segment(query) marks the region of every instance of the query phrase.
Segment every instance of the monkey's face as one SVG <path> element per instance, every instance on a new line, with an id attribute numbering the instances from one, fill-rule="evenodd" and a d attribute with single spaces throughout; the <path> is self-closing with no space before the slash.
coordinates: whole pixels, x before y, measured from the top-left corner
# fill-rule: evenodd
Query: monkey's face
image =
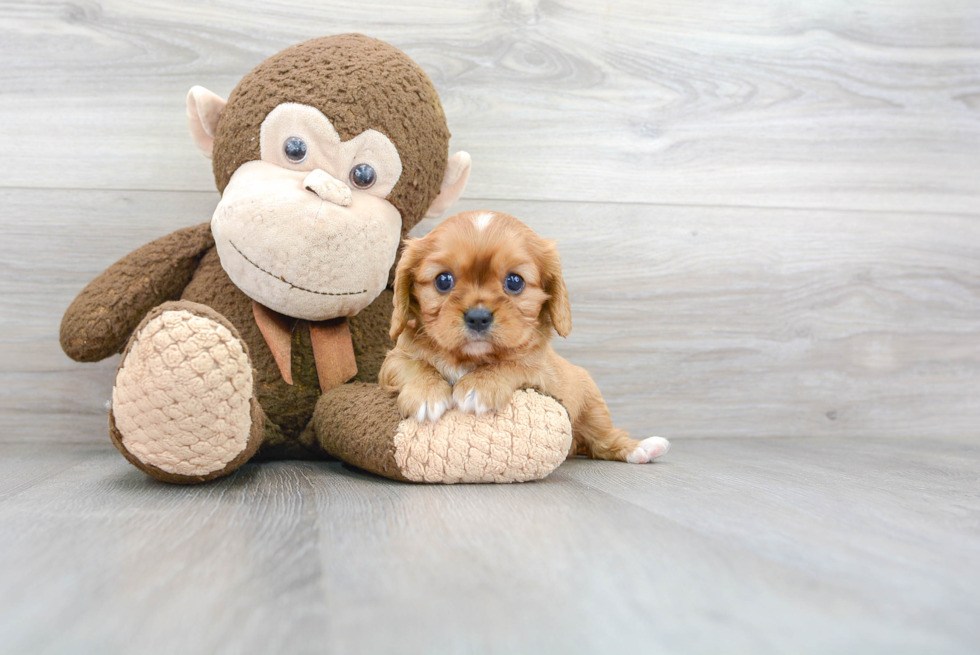
<path id="1" fill-rule="evenodd" d="M 277 106 L 263 121 L 260 134 L 261 160 L 244 163 L 232 176 L 212 217 L 212 229 L 221 263 L 231 280 L 252 299 L 284 315 L 310 320 L 320 320 L 356 314 L 370 304 L 385 288 L 400 240 L 402 216 L 386 198 L 402 174 L 402 165 L 396 147 L 384 134 L 369 129 L 343 143 L 328 117 L 308 105 L 286 103 Z"/>

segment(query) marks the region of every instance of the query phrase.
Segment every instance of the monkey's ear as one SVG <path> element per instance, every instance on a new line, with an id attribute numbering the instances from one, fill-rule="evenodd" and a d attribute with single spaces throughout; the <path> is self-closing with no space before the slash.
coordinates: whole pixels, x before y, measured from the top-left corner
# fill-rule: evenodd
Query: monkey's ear
<path id="1" fill-rule="evenodd" d="M 186 117 L 193 138 L 197 146 L 204 156 L 210 159 L 212 155 L 214 138 L 221 113 L 226 105 L 226 101 L 207 89 L 200 86 L 194 86 L 188 91 L 186 103 Z"/>
<path id="2" fill-rule="evenodd" d="M 423 243 L 424 239 L 410 239 L 405 242 L 405 246 L 396 269 L 394 281 L 394 306 L 390 331 L 391 340 L 396 340 L 399 336 L 408 326 L 408 322 L 413 318 L 411 308 L 412 301 L 413 271 L 427 254 L 427 250 Z"/>
<path id="3" fill-rule="evenodd" d="M 440 192 L 428 209 L 425 218 L 438 218 L 453 204 L 458 200 L 466 186 L 471 169 L 471 158 L 468 153 L 461 151 L 453 155 L 448 160 L 441 187 Z"/>

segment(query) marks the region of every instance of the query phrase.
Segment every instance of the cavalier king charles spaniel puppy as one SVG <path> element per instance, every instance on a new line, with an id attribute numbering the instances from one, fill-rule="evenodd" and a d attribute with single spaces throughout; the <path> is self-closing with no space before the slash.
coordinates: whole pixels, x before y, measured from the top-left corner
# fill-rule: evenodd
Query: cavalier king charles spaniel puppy
<path id="1" fill-rule="evenodd" d="M 612 425 L 609 410 L 588 372 L 557 355 L 549 344 L 553 331 L 565 338 L 571 330 L 571 310 L 555 242 L 543 239 L 513 216 L 497 212 L 465 212 L 448 218 L 423 238 L 408 240 L 396 270 L 391 337 L 398 341 L 385 360 L 378 380 L 384 389 L 399 393 L 397 402 L 403 416 L 436 421 L 452 406 L 463 412 L 482 413 L 506 408 L 515 390 L 532 387 L 559 400 L 569 412 L 574 441 L 568 456 L 583 455 L 599 459 L 646 463 L 668 451 L 669 441 L 658 436 L 639 441 Z"/>

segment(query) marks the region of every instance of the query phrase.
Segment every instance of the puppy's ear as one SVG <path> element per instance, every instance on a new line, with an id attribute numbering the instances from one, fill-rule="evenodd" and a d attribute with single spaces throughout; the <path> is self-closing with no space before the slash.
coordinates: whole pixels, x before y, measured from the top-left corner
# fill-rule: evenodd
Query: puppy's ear
<path id="1" fill-rule="evenodd" d="M 412 303 L 413 271 L 427 254 L 427 250 L 422 239 L 407 239 L 403 251 L 396 269 L 394 281 L 394 306 L 390 334 L 392 340 L 397 340 L 398 336 L 406 329 L 413 316 L 411 307 Z"/>
<path id="2" fill-rule="evenodd" d="M 572 328 L 572 324 L 570 303 L 567 291 L 562 275 L 560 258 L 557 248 L 557 242 L 542 239 L 541 264 L 543 288 L 550 296 L 543 306 L 542 311 L 547 310 L 556 331 L 562 338 L 567 337 Z"/>

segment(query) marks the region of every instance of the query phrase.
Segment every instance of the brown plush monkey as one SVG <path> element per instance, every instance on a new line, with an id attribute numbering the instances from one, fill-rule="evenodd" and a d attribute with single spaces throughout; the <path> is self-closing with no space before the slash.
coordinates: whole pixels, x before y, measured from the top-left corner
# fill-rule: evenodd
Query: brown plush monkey
<path id="1" fill-rule="evenodd" d="M 175 232 L 126 255 L 87 286 L 67 310 L 61 328 L 61 346 L 72 359 L 93 362 L 123 351 L 113 391 L 110 418 L 111 439 L 131 463 L 152 476 L 169 482 L 196 483 L 227 475 L 257 454 L 267 457 L 321 457 L 328 454 L 392 479 L 449 483 L 522 481 L 544 477 L 563 460 L 572 440 L 566 412 L 556 401 L 530 391 L 517 394 L 509 411 L 481 417 L 449 411 L 436 425 L 400 418 L 393 396 L 375 385 L 380 366 L 391 344 L 387 331 L 393 303 L 389 280 L 402 237 L 424 216 L 438 216 L 461 195 L 470 171 L 468 154 L 448 155 L 449 132 L 438 96 L 428 76 L 402 52 L 373 38 L 352 34 L 311 40 L 274 55 L 245 76 L 226 101 L 198 86 L 188 93 L 187 118 L 196 144 L 212 161 L 221 200 L 210 222 Z"/>

